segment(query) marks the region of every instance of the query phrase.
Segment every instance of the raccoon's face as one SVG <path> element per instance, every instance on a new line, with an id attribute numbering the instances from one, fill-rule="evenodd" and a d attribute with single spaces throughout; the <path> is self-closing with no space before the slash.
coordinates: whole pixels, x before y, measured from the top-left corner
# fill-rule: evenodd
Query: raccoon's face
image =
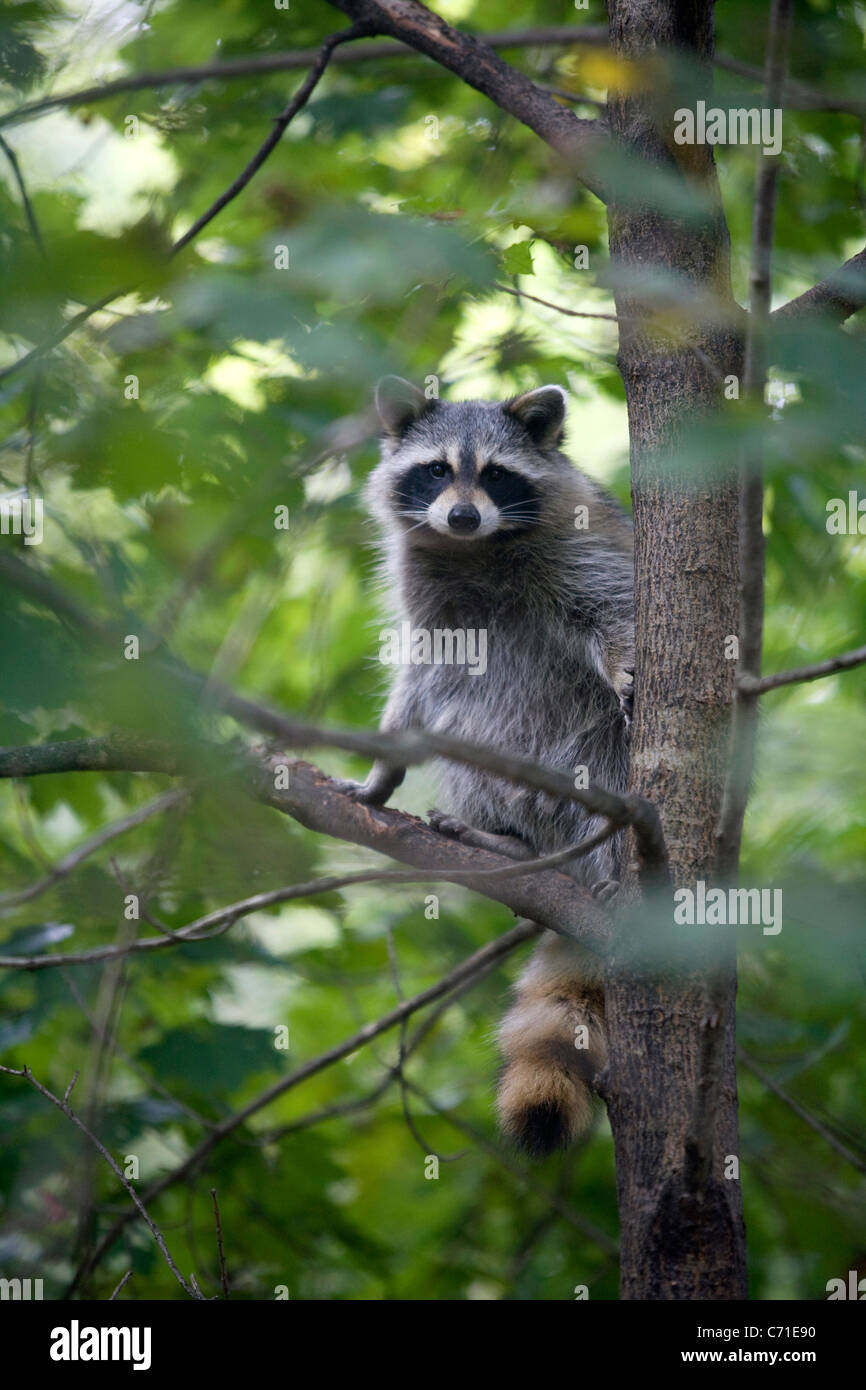
<path id="1" fill-rule="evenodd" d="M 566 397 L 559 387 L 547 386 L 505 403 L 470 402 L 448 403 L 427 400 L 417 388 L 397 377 L 385 377 L 377 387 L 376 404 L 383 427 L 383 455 L 371 494 L 376 510 L 385 521 L 397 521 L 410 544 L 444 546 L 522 534 L 538 523 L 551 473 L 570 466 L 554 452 L 562 436 Z"/>

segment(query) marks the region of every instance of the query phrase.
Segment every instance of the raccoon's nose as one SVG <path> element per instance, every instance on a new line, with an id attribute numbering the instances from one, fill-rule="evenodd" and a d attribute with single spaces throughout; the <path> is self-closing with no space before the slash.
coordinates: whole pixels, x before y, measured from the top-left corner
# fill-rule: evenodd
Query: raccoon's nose
<path id="1" fill-rule="evenodd" d="M 472 532 L 479 527 L 481 520 L 480 513 L 474 505 L 462 503 L 452 507 L 448 514 L 448 524 L 451 529 L 460 532 Z"/>

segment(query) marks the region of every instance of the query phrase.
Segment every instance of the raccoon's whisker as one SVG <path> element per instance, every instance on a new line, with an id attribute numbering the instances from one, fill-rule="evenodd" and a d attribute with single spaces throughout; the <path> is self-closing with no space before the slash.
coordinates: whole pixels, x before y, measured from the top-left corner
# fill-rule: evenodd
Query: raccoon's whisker
<path id="1" fill-rule="evenodd" d="M 420 516 L 420 520 L 416 521 L 415 525 L 408 527 L 406 531 L 406 535 L 421 527 L 428 524 L 426 513 L 405 513 L 405 512 L 400 515 L 407 519 L 411 519 L 412 516 Z"/>

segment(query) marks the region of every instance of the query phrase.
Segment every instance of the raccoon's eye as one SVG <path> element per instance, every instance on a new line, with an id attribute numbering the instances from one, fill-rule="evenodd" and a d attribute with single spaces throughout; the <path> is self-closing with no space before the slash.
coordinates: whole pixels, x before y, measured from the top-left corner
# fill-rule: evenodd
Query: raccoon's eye
<path id="1" fill-rule="evenodd" d="M 450 470 L 446 463 L 437 461 L 428 465 L 430 475 L 435 478 L 442 478 L 446 476 Z"/>
<path id="2" fill-rule="evenodd" d="M 484 473 L 485 478 L 489 481 L 494 482 L 501 480 L 505 475 L 506 470 L 502 466 L 492 465 L 485 468 Z"/>

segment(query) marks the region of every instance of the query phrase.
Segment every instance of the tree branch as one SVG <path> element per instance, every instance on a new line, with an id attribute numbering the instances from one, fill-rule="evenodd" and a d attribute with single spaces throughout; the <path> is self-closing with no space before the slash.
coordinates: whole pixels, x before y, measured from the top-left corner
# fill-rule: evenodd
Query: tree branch
<path id="1" fill-rule="evenodd" d="M 763 471 L 760 458 L 743 456 L 740 469 L 739 506 L 739 536 L 740 594 L 738 679 L 760 679 L 762 653 L 764 596 Z M 743 396 L 759 407 L 763 406 L 767 361 L 767 335 L 771 289 L 770 273 L 776 188 L 779 158 L 759 154 L 752 231 L 751 280 L 751 308 L 746 327 Z M 718 869 L 724 878 L 735 872 L 754 762 L 758 704 L 757 695 L 738 683 L 734 701 L 729 764 L 718 828 Z M 792 0 L 772 0 L 766 58 L 765 103 L 771 110 L 778 106 L 783 85 L 790 31 Z"/>
<path id="2" fill-rule="evenodd" d="M 866 662 L 866 645 L 813 664 L 761 677 L 757 677 L 745 674 L 738 679 L 737 686 L 752 695 L 759 695 L 786 685 L 807 682 L 825 677 L 839 671 L 854 668 Z"/>
<path id="3" fill-rule="evenodd" d="M 806 317 L 821 316 L 832 322 L 841 323 L 856 312 L 866 307 L 866 247 L 848 260 L 839 269 L 810 289 L 773 312 L 770 319 L 774 325 Z"/>
<path id="4" fill-rule="evenodd" d="M 365 33 L 364 25 L 354 25 L 349 29 L 330 35 L 318 49 L 306 78 L 285 108 L 275 120 L 273 129 L 241 173 L 223 193 L 170 248 L 169 258 L 173 257 L 192 241 L 247 185 L 280 141 L 292 119 L 305 104 L 321 78 L 335 48 L 339 45 L 361 36 Z M 49 338 L 0 371 L 0 383 L 58 345 L 86 321 L 114 300 L 134 290 L 136 285 L 129 285 L 111 292 L 79 311 Z"/>
<path id="5" fill-rule="evenodd" d="M 326 1069 L 399 1024 L 418 1010 L 450 993 L 492 962 L 502 959 L 519 945 L 538 934 L 534 922 L 523 922 L 468 957 L 440 981 L 399 1004 L 378 1020 L 365 1025 L 350 1037 L 309 1061 L 259 1094 L 242 1109 L 220 1122 L 181 1163 L 153 1183 L 144 1194 L 144 1201 L 150 1203 L 167 1189 L 192 1174 L 208 1156 L 214 1147 L 272 1102 L 306 1080 Z M 87 1277 L 125 1226 L 137 1216 L 137 1211 L 126 1211 L 120 1215 L 92 1253 L 88 1255 L 77 1272 L 67 1293 L 71 1294 Z"/>
<path id="6" fill-rule="evenodd" d="M 119 1282 L 110 1296 L 109 1301 L 114 1301 L 121 1290 L 130 1278 L 133 1270 L 129 1269 Z"/>
<path id="7" fill-rule="evenodd" d="M 280 141 L 292 119 L 305 105 L 324 73 L 333 52 L 338 46 L 363 36 L 368 30 L 361 24 L 355 24 L 350 28 L 330 35 L 321 45 L 304 80 L 289 102 L 274 122 L 271 132 L 236 179 L 172 246 L 170 254 L 173 257 L 195 238 L 247 185 Z"/>
<path id="8" fill-rule="evenodd" d="M 577 311 L 551 302 L 522 290 L 515 289 L 497 282 L 492 288 L 520 299 L 526 299 L 552 309 L 566 316 L 619 322 L 619 316 L 615 314 L 597 312 Z"/>
<path id="9" fill-rule="evenodd" d="M 235 748 L 236 767 L 244 791 L 312 829 L 374 850 L 424 871 L 421 875 L 384 870 L 332 876 L 259 894 L 196 920 L 172 935 L 94 948 L 86 953 L 0 958 L 0 965 L 10 968 L 40 968 L 108 959 L 123 954 L 164 949 L 174 941 L 195 939 L 208 930 L 217 930 L 253 910 L 368 880 L 429 881 L 430 877 L 456 882 L 508 906 L 517 916 L 525 916 L 603 952 L 607 942 L 609 920 L 588 891 L 557 869 L 503 861 L 503 856 L 447 839 L 418 819 L 392 809 L 363 807 L 311 765 L 275 756 L 263 761 Z M 116 737 L 102 740 L 77 740 L 22 749 L 0 749 L 0 777 L 37 775 L 49 771 L 124 770 L 182 772 L 200 761 L 203 749 L 158 744 L 152 741 Z M 289 788 L 275 789 L 273 766 L 289 767 Z M 582 851 L 579 845 L 535 863 L 560 862 Z M 224 763 L 227 750 L 223 747 L 211 750 Z"/>
<path id="10" fill-rule="evenodd" d="M 8 365 L 0 371 L 0 383 L 12 376 L 32 362 L 38 361 L 48 352 L 57 347 L 95 314 L 118 298 L 130 292 L 135 286 L 127 286 L 118 290 L 113 290 L 98 300 L 84 307 L 63 324 L 55 333 Z"/>
<path id="11" fill-rule="evenodd" d="M 224 1255 L 222 1227 L 216 1189 L 211 1187 L 210 1192 L 214 1208 L 215 1222 L 219 1259 L 221 1285 L 224 1299 L 229 1299 L 230 1295 L 228 1277 Z"/>
<path id="12" fill-rule="evenodd" d="M 717 969 L 708 978 L 695 1090 L 685 1144 L 685 1174 L 687 1190 L 702 1198 L 710 1179 L 716 1136 L 716 1122 L 725 1068 L 726 1027 L 722 1026 L 729 980 Z M 739 485 L 739 652 L 737 676 L 760 677 L 762 656 L 764 606 L 763 463 L 759 446 L 754 452 L 747 447 L 741 455 Z M 759 153 L 752 227 L 750 311 L 746 327 L 743 392 L 745 399 L 763 408 L 767 362 L 767 338 L 771 292 L 771 262 L 779 158 Z M 732 878 L 736 871 L 754 763 L 758 714 L 758 698 L 737 686 L 734 693 L 729 758 L 717 831 L 718 843 L 717 870 L 723 880 Z M 793 0 L 771 0 L 766 56 L 764 105 L 772 110 L 779 106 L 784 85 Z"/>
<path id="13" fill-rule="evenodd" d="M 157 72 L 132 73 L 105 83 L 50 95 L 0 114 L 0 129 L 38 116 L 50 110 L 88 105 L 123 94 L 180 85 L 194 85 L 210 81 L 226 81 L 248 76 L 266 76 L 282 72 L 307 68 L 316 56 L 315 48 L 238 58 L 214 63 L 181 66 Z M 607 25 L 562 25 L 523 29 L 488 31 L 476 35 L 493 49 L 512 49 L 585 46 L 608 47 L 609 37 Z M 785 83 L 784 104 L 789 109 L 821 110 L 849 114 L 863 114 L 866 103 L 858 98 L 837 98 L 791 78 Z M 375 41 L 332 55 L 331 64 L 353 66 L 366 63 L 397 60 L 419 56 L 417 51 L 401 42 Z M 760 68 L 731 56 L 716 52 L 713 59 L 717 67 L 759 82 L 764 78 Z M 572 100 L 581 100 L 572 93 L 562 93 Z"/>
<path id="14" fill-rule="evenodd" d="M 252 701 L 172 660 L 162 662 L 166 675 L 206 695 L 209 708 L 221 710 L 246 726 L 280 741 L 281 745 L 295 748 L 330 747 L 392 762 L 395 766 L 410 767 L 440 756 L 474 766 L 520 784 L 532 786 L 559 800 L 573 800 L 620 828 L 633 826 L 642 880 L 645 886 L 668 881 L 667 852 L 658 812 L 652 803 L 633 794 L 619 795 L 598 787 L 576 788 L 571 777 L 525 758 L 429 731 L 409 730 L 390 733 L 326 729 L 291 718 L 260 702 Z M 16 587 L 38 599 L 82 629 L 95 643 L 116 644 L 123 635 L 118 625 L 101 623 L 72 601 L 46 577 L 16 557 L 0 554 L 0 575 L 4 574 Z M 86 764 L 102 750 L 108 756 L 122 759 L 127 756 L 122 735 L 109 748 L 101 739 L 90 749 L 87 740 L 73 741 L 82 745 L 80 755 Z M 7 767 L 14 766 L 18 754 L 24 766 L 40 772 L 38 746 L 30 749 L 5 749 Z M 151 768 L 146 764 L 138 770 L 180 771 L 174 760 L 171 766 Z M 33 773 L 6 771 L 5 776 L 27 776 Z M 138 750 L 134 740 L 129 755 L 135 759 Z M 74 759 L 77 755 L 71 747 L 66 755 Z M 158 758 L 165 746 L 156 745 Z M 142 756 L 149 756 L 149 748 L 142 748 Z M 85 767 L 79 770 L 99 770 L 97 766 Z M 57 767 L 49 770 L 77 770 Z"/>
<path id="15" fill-rule="evenodd" d="M 44 877 L 24 889 L 0 894 L 0 916 L 6 915 L 22 904 L 39 896 L 70 874 L 77 866 L 106 844 L 154 816 L 178 804 L 186 794 L 180 790 L 173 790 L 156 798 L 119 820 L 104 827 L 51 866 Z"/>
<path id="16" fill-rule="evenodd" d="M 866 1173 L 866 1161 L 841 1142 L 831 1130 L 791 1096 L 748 1054 L 741 1047 L 738 1051 L 738 1058 L 769 1090 L 781 1100 L 808 1125 L 842 1158 L 861 1173 Z"/>
<path id="17" fill-rule="evenodd" d="M 524 75 L 501 59 L 488 43 L 453 27 L 416 0 L 329 0 L 334 6 L 365 25 L 369 32 L 391 35 L 439 63 L 532 130 L 567 161 L 572 170 L 588 189 L 603 199 L 606 180 L 604 176 L 605 152 L 609 146 L 610 134 L 604 122 L 582 120 Z M 574 26 L 572 41 L 580 40 L 580 26 Z"/>
<path id="18" fill-rule="evenodd" d="M 320 1108 L 261 1135 L 258 1143 L 265 1147 L 301 1130 L 311 1127 L 328 1119 L 351 1113 L 375 1103 L 398 1078 L 402 1067 L 398 1061 L 387 1068 L 373 1089 L 365 1095 Z M 440 1001 L 414 1032 L 403 1049 L 403 1061 L 408 1060 L 435 1027 L 439 1020 L 466 993 L 475 988 L 498 967 L 502 960 L 493 959 L 480 966 L 474 973 Z M 537 927 L 537 935 L 542 930 Z"/>
<path id="19" fill-rule="evenodd" d="M 1 135 L 0 138 L 0 147 L 11 167 L 19 192 L 30 232 L 36 246 L 44 261 L 46 257 L 45 247 L 40 230 L 20 167 L 16 152 Z"/>
<path id="20" fill-rule="evenodd" d="M 407 1088 L 418 1096 L 432 1111 L 470 1139 L 490 1157 L 497 1161 L 532 1193 L 540 1197 L 565 1220 L 578 1229 L 591 1241 L 613 1258 L 619 1255 L 618 1243 L 598 1226 L 579 1213 L 556 1193 L 552 1193 L 543 1187 L 502 1148 L 489 1140 L 486 1136 L 453 1112 L 441 1106 L 423 1089 L 415 1082 L 407 1080 Z"/>

